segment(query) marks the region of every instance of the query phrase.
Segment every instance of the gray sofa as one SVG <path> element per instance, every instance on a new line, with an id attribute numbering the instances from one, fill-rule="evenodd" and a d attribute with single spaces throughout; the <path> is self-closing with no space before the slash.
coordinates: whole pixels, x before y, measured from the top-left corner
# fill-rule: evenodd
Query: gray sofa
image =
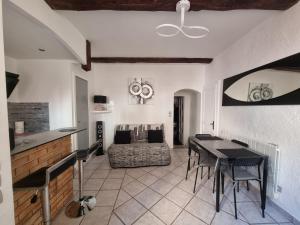
<path id="1" fill-rule="evenodd" d="M 163 124 L 121 124 L 116 127 L 116 130 L 131 130 L 131 144 L 112 144 L 108 149 L 108 153 L 110 164 L 112 168 L 125 168 L 132 167 L 155 166 L 160 166 L 169 165 L 171 162 L 170 149 L 166 142 L 160 143 L 148 143 L 148 130 L 160 129 L 164 130 Z"/>

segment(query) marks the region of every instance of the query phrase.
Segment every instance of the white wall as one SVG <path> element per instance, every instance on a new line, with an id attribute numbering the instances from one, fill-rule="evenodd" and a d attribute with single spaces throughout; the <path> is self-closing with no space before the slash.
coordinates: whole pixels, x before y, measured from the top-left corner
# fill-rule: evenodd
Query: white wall
<path id="1" fill-rule="evenodd" d="M 0 186 L 0 191 L 2 192 L 4 201 L 1 203 L 0 201 L 0 224 L 10 225 L 14 225 L 14 209 L 13 202 L 12 181 L 11 170 L 10 149 L 9 144 L 8 123 L 7 108 L 6 89 L 5 72 L 4 53 L 3 34 L 2 11 L 2 1 L 0 1 L 0 106 L 1 104 L 0 111 L 0 135 L 1 139 L 0 144 L 0 175 L 1 179 Z"/>
<path id="2" fill-rule="evenodd" d="M 70 61 L 58 60 L 17 60 L 17 72 L 20 76 L 20 80 L 12 94 L 8 100 L 11 102 L 49 102 L 50 130 L 65 127 L 72 126 L 73 122 L 72 103 L 72 88 L 71 65 Z"/>
<path id="3" fill-rule="evenodd" d="M 244 106 L 242 107 L 221 107 L 219 112 L 220 118 L 220 130 L 224 129 L 228 130 L 232 133 L 265 143 L 272 142 L 278 144 L 281 151 L 282 160 L 280 166 L 279 183 L 282 187 L 282 194 L 274 201 L 300 221 L 300 216 L 299 212 L 300 206 L 300 153 L 299 149 L 300 143 L 300 115 L 300 106 Z M 292 8 L 264 22 L 251 31 L 245 36 L 214 59 L 213 63 L 207 67 L 206 80 L 206 86 L 209 86 L 217 81 L 257 67 L 293 54 L 300 52 L 300 31 L 299 27 L 300 15 L 300 3 Z"/>
<path id="4" fill-rule="evenodd" d="M 183 96 L 184 98 L 184 117 L 183 138 L 183 145 L 187 145 L 188 141 L 188 137 L 197 133 L 200 133 L 200 114 L 201 116 L 200 108 L 201 98 L 200 93 L 197 92 L 192 90 L 182 90 L 175 93 L 175 96 Z"/>
<path id="5" fill-rule="evenodd" d="M 13 102 L 49 102 L 50 130 L 66 127 L 75 126 L 76 124 L 75 77 L 78 76 L 88 81 L 89 95 L 89 106 L 91 106 L 92 98 L 93 85 L 91 85 L 93 77 L 93 71 L 89 72 L 86 72 L 81 69 L 81 65 L 68 60 L 18 60 L 6 56 L 5 58 L 7 71 L 19 74 L 20 81 L 14 90 L 8 101 Z M 89 142 L 92 144 L 92 137 L 95 136 L 93 124 L 90 120 L 90 133 L 91 133 Z"/>
<path id="6" fill-rule="evenodd" d="M 24 14 L 42 24 L 48 30 L 56 35 L 56 36 L 70 51 L 82 64 L 86 64 L 86 39 L 72 23 L 66 19 L 50 8 L 48 4 L 44 1 L 38 0 L 9 0 L 10 3 L 18 9 Z"/>
<path id="7" fill-rule="evenodd" d="M 105 146 L 107 147 L 112 143 L 113 139 L 115 125 L 121 123 L 164 123 L 166 130 L 166 142 L 173 148 L 173 109 L 174 93 L 179 90 L 184 89 L 192 89 L 201 92 L 204 80 L 204 65 L 162 64 L 93 64 L 94 78 L 94 94 L 98 94 L 105 95 L 114 102 L 114 108 L 112 113 L 104 114 L 94 114 L 94 120 L 105 120 Z M 154 78 L 154 87 L 155 95 L 152 105 L 129 105 L 128 100 L 128 79 L 135 77 Z"/>

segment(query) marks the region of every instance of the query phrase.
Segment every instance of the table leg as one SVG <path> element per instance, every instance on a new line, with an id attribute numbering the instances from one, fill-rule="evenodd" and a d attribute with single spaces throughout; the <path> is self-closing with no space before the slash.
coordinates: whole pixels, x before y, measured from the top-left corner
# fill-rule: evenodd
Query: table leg
<path id="1" fill-rule="evenodd" d="M 266 157 L 264 158 L 263 175 L 263 184 L 262 197 L 262 201 L 261 205 L 262 213 L 263 217 L 265 217 L 265 212 L 264 214 L 266 204 L 267 190 L 268 173 L 268 157 Z"/>
<path id="2" fill-rule="evenodd" d="M 220 169 L 219 160 L 217 161 L 216 170 L 216 212 L 219 212 L 220 195 Z"/>

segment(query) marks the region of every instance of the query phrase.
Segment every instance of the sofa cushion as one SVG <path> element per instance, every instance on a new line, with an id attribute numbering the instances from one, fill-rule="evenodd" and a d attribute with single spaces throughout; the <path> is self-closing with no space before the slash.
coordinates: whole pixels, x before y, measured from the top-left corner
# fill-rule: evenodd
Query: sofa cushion
<path id="1" fill-rule="evenodd" d="M 161 130 L 148 130 L 148 143 L 163 143 L 163 131 Z"/>
<path id="2" fill-rule="evenodd" d="M 129 130 L 127 131 L 116 131 L 115 140 L 115 144 L 130 144 L 131 142 L 131 131 Z"/>

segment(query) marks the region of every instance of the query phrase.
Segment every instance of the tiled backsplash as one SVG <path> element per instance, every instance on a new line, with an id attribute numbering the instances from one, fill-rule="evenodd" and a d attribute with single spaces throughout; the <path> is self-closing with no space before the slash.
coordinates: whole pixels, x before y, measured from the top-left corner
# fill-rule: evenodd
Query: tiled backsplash
<path id="1" fill-rule="evenodd" d="M 14 103 L 10 102 L 8 103 L 8 107 L 9 127 L 14 128 L 15 124 L 14 126 L 15 121 L 24 121 L 25 132 L 28 133 L 33 133 L 47 131 L 50 129 L 49 126 L 49 103 Z"/>

